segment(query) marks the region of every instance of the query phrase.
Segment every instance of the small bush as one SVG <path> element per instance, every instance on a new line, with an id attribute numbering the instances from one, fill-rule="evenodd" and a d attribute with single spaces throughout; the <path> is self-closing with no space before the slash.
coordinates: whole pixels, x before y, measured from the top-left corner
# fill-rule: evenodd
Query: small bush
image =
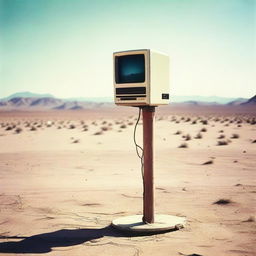
<path id="1" fill-rule="evenodd" d="M 204 125 L 208 125 L 208 120 L 201 120 L 201 123 Z"/>
<path id="2" fill-rule="evenodd" d="M 99 131 L 95 133 L 93 134 L 95 135 L 102 135 L 103 133 L 103 131 Z"/>
<path id="3" fill-rule="evenodd" d="M 198 139 L 202 139 L 202 137 L 203 137 L 201 133 L 200 132 L 193 138 Z"/>
<path id="4" fill-rule="evenodd" d="M 212 204 L 225 205 L 232 203 L 233 202 L 229 199 L 220 199 L 218 200 Z"/>
<path id="5" fill-rule="evenodd" d="M 231 139 L 238 139 L 240 137 L 239 134 L 232 134 Z"/>
<path id="6" fill-rule="evenodd" d="M 69 129 L 75 129 L 77 127 L 73 124 L 72 123 L 69 127 Z"/>
<path id="7" fill-rule="evenodd" d="M 119 127 L 122 129 L 124 129 L 128 127 L 124 124 L 123 124 Z"/>
<path id="8" fill-rule="evenodd" d="M 210 160 L 205 162 L 201 165 L 206 165 L 213 164 L 213 160 Z"/>
<path id="9" fill-rule="evenodd" d="M 181 148 L 188 148 L 188 144 L 187 143 L 183 143 L 178 147 Z"/>
<path id="10" fill-rule="evenodd" d="M 15 133 L 19 134 L 20 133 L 22 132 L 22 128 L 19 127 L 15 129 Z"/>
<path id="11" fill-rule="evenodd" d="M 75 139 L 72 143 L 79 143 L 81 141 L 79 139 Z"/>
<path id="12" fill-rule="evenodd" d="M 11 126 L 6 126 L 8 127 L 4 130 L 8 131 L 13 129 L 13 127 Z"/>
<path id="13" fill-rule="evenodd" d="M 228 145 L 228 141 L 224 140 L 221 140 L 217 142 L 218 147 L 219 146 Z"/>
<path id="14" fill-rule="evenodd" d="M 223 130 L 219 130 L 219 133 L 223 133 L 224 131 Z"/>
<path id="15" fill-rule="evenodd" d="M 177 132 L 173 134 L 175 135 L 179 135 L 183 132 L 179 130 L 177 131 L 175 131 Z"/>
<path id="16" fill-rule="evenodd" d="M 187 141 L 191 140 L 191 136 L 188 134 L 186 135 L 185 135 L 184 139 Z"/>
<path id="17" fill-rule="evenodd" d="M 250 120 L 250 124 L 252 125 L 255 125 L 256 123 L 256 118 L 255 120 L 254 118 Z"/>
<path id="18" fill-rule="evenodd" d="M 32 126 L 30 129 L 30 131 L 36 131 L 38 129 L 36 127 Z"/>
<path id="19" fill-rule="evenodd" d="M 255 217 L 254 216 L 251 216 L 246 220 L 243 222 L 255 222 Z"/>
<path id="20" fill-rule="evenodd" d="M 206 132 L 208 130 L 206 128 L 202 128 L 201 131 L 202 132 Z"/>
<path id="21" fill-rule="evenodd" d="M 111 129 L 111 128 L 107 126 L 104 126 L 102 127 L 101 128 L 102 131 L 107 131 Z"/>
<path id="22" fill-rule="evenodd" d="M 222 134 L 217 138 L 220 139 L 224 139 L 226 137 L 224 136 L 226 135 Z"/>

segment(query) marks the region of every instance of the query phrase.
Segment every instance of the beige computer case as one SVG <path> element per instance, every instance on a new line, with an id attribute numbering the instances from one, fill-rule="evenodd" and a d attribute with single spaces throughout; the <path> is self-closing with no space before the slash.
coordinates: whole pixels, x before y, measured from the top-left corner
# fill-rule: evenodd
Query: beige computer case
<path id="1" fill-rule="evenodd" d="M 155 106 L 160 105 L 169 104 L 169 57 L 166 55 L 159 52 L 147 49 L 143 49 L 141 50 L 132 50 L 128 51 L 116 52 L 113 54 L 114 66 L 114 86 L 115 102 L 117 105 L 132 106 Z M 131 55 L 135 54 L 144 54 L 145 58 L 145 81 L 142 83 L 130 83 L 120 84 L 116 83 L 115 78 L 115 57 L 118 56 Z M 139 94 L 134 97 L 129 92 L 129 87 L 131 92 L 135 90 L 142 87 L 146 87 L 146 94 Z M 118 88 L 127 88 L 125 94 L 117 94 Z M 130 97 L 129 101 L 126 99 Z"/>

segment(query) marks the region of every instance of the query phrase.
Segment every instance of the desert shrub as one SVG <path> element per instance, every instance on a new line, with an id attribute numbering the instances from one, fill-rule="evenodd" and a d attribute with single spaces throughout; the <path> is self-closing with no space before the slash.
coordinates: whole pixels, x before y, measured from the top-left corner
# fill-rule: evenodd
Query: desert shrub
<path id="1" fill-rule="evenodd" d="M 220 139 L 224 139 L 226 137 L 224 136 L 226 135 L 222 134 L 217 138 Z"/>
<path id="2" fill-rule="evenodd" d="M 188 148 L 188 144 L 187 143 L 183 143 L 178 147 L 181 148 Z"/>
<path id="3" fill-rule="evenodd" d="M 124 124 L 123 124 L 119 127 L 122 129 L 126 128 L 128 127 Z"/>
<path id="4" fill-rule="evenodd" d="M 223 133 L 224 131 L 223 130 L 219 130 L 219 133 Z"/>
<path id="5" fill-rule="evenodd" d="M 113 129 L 107 126 L 104 126 L 102 127 L 101 128 L 102 131 L 107 131 Z"/>
<path id="6" fill-rule="evenodd" d="M 79 139 L 75 139 L 72 143 L 79 143 L 81 141 Z"/>
<path id="7" fill-rule="evenodd" d="M 102 135 L 103 133 L 103 131 L 97 131 L 99 132 L 95 132 L 94 135 Z"/>
<path id="8" fill-rule="evenodd" d="M 221 140 L 217 142 L 218 147 L 219 146 L 228 145 L 228 141 L 226 140 Z"/>
<path id="9" fill-rule="evenodd" d="M 205 162 L 201 165 L 206 165 L 213 164 L 213 160 L 210 160 Z"/>
<path id="10" fill-rule="evenodd" d="M 179 135 L 183 132 L 179 130 L 177 131 L 175 131 L 177 132 L 173 134 L 175 135 Z"/>
<path id="11" fill-rule="evenodd" d="M 193 138 L 198 139 L 202 139 L 202 137 L 203 137 L 201 133 L 200 132 Z"/>
<path id="12" fill-rule="evenodd" d="M 133 122 L 128 122 L 129 127 L 130 126 L 134 124 Z"/>
<path id="13" fill-rule="evenodd" d="M 104 125 L 107 124 L 107 121 L 104 121 L 100 124 Z"/>
<path id="14" fill-rule="evenodd" d="M 185 121 L 186 122 L 190 122 L 191 120 L 192 119 L 188 117 Z"/>
<path id="15" fill-rule="evenodd" d="M 208 125 L 208 120 L 204 119 L 204 120 L 199 121 L 204 125 Z"/>
<path id="16" fill-rule="evenodd" d="M 5 130 L 8 131 L 13 129 L 13 127 L 11 126 L 7 126 Z"/>
<path id="17" fill-rule="evenodd" d="M 252 125 L 255 125 L 256 123 L 256 118 L 255 120 L 254 118 L 250 120 L 250 124 Z"/>
<path id="18" fill-rule="evenodd" d="M 240 137 L 239 134 L 232 134 L 231 139 L 238 139 Z"/>
<path id="19" fill-rule="evenodd" d="M 62 126 L 58 126 L 57 129 L 62 129 Z"/>
<path id="20" fill-rule="evenodd" d="M 255 217 L 254 216 L 251 216 L 246 220 L 243 222 L 255 222 Z"/>
<path id="21" fill-rule="evenodd" d="M 70 124 L 69 127 L 69 129 L 75 129 L 76 127 L 74 124 Z"/>
<path id="22" fill-rule="evenodd" d="M 190 134 L 186 134 L 188 135 L 185 135 L 184 139 L 187 141 L 191 140 L 191 138 Z"/>
<path id="23" fill-rule="evenodd" d="M 36 131 L 38 129 L 36 127 L 32 126 L 30 129 L 30 131 Z"/>
<path id="24" fill-rule="evenodd" d="M 253 142 L 251 143 L 256 143 L 256 139 L 251 141 Z"/>
<path id="25" fill-rule="evenodd" d="M 229 199 L 220 199 L 216 201 L 212 204 L 225 205 L 232 203 L 233 202 Z"/>
<path id="26" fill-rule="evenodd" d="M 206 132 L 208 130 L 206 128 L 202 128 L 201 131 L 202 132 Z"/>
<path id="27" fill-rule="evenodd" d="M 191 123 L 192 125 L 193 123 L 193 125 L 197 123 L 197 120 L 193 120 Z"/>
<path id="28" fill-rule="evenodd" d="M 18 127 L 15 129 L 15 133 L 17 133 L 17 134 L 22 132 L 22 128 Z"/>

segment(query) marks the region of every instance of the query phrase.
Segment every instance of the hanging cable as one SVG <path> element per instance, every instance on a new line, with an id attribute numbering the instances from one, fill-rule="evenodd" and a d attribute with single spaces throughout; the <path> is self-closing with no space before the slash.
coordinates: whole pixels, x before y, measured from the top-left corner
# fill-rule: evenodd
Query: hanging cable
<path id="1" fill-rule="evenodd" d="M 144 180 L 144 152 L 143 148 L 139 145 L 138 144 L 136 141 L 136 132 L 139 121 L 140 121 L 141 113 L 142 108 L 140 106 L 139 108 L 139 112 L 138 116 L 134 129 L 134 134 L 133 138 L 136 149 L 136 152 L 139 158 L 140 158 L 141 164 L 141 174 L 143 182 L 143 198 L 144 196 L 145 187 Z M 139 151 L 140 149 L 141 153 Z"/>

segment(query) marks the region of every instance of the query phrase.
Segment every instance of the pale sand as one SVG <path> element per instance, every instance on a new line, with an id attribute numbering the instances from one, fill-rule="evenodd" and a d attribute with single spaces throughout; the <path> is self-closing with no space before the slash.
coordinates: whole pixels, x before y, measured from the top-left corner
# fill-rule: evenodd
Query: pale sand
<path id="1" fill-rule="evenodd" d="M 246 120 L 256 116 L 251 113 L 235 115 L 230 109 L 214 115 L 214 110 L 181 113 L 184 109 L 171 112 L 168 108 L 159 109 L 156 114 L 155 135 L 155 213 L 183 216 L 187 217 L 187 226 L 181 230 L 157 235 L 132 237 L 114 230 L 108 226 L 114 218 L 142 213 L 142 183 L 139 160 L 136 154 L 132 136 L 137 110 L 132 108 L 118 108 L 113 111 L 109 109 L 102 111 L 49 112 L 34 113 L 4 112 L 0 113 L 0 255 L 19 255 L 23 253 L 55 255 L 172 255 L 192 255 L 217 256 L 237 255 L 250 256 L 255 255 L 256 245 L 255 235 L 256 177 L 256 144 L 251 141 L 256 139 L 256 126 L 243 121 L 238 128 L 236 122 L 228 123 L 237 116 Z M 1 125 L 13 122 L 23 129 L 20 134 L 15 134 L 14 129 L 7 131 Z M 34 132 L 23 126 L 26 120 L 31 123 L 37 121 L 37 125 L 43 120 L 44 124 Z M 231 142 L 225 146 L 217 146 L 220 129 Z M 212 117 L 207 125 L 190 123 L 198 116 Z M 190 134 L 192 140 L 186 141 L 188 148 L 177 148 L 184 140 L 181 135 Z M 229 199 L 233 202 L 227 205 L 212 204 L 222 198 Z M 207 129 L 201 140 L 193 138 L 203 127 Z M 92 135 L 104 127 L 112 127 L 101 135 Z M 89 126 L 87 131 L 82 131 L 81 119 Z M 63 128 L 63 124 L 58 124 L 62 120 L 66 126 L 75 125 L 75 129 Z M 137 134 L 138 141 L 141 145 L 141 124 Z M 50 128 L 44 125 L 49 120 L 56 122 Z M 238 139 L 230 139 L 232 133 L 240 134 Z M 203 165 L 203 163 L 213 159 L 213 164 Z M 191 121 L 185 122 L 181 118 L 191 117 Z M 173 115 L 180 123 L 171 122 Z M 173 135 L 177 130 L 181 130 L 183 134 Z M 120 128 L 122 123 L 126 124 L 127 128 Z M 219 117 L 220 121 L 214 121 L 214 117 Z M 221 124 L 225 118 L 230 119 Z"/>

